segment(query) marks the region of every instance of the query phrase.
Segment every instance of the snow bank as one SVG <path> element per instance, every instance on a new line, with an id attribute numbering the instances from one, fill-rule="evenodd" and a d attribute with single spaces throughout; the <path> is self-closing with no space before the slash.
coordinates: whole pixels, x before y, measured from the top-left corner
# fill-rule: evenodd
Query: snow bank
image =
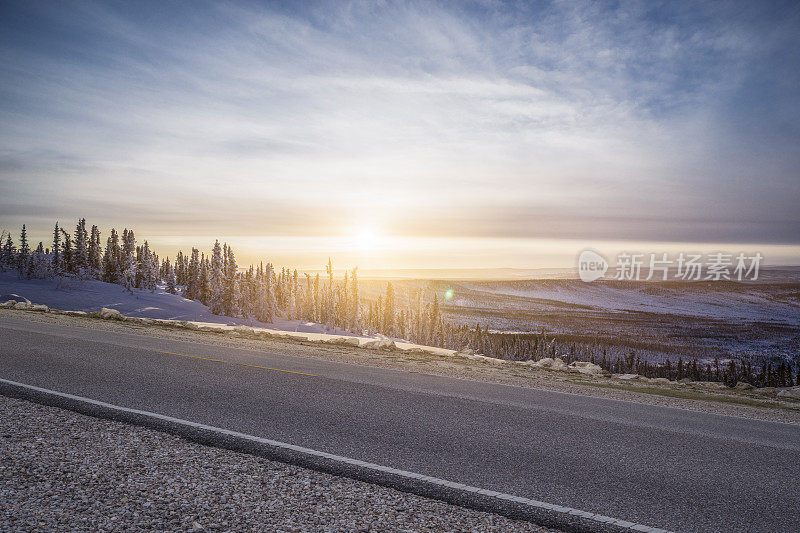
<path id="1" fill-rule="evenodd" d="M 22 301 L 15 300 L 11 299 L 4 302 L 5 303 L 0 304 L 0 308 L 4 308 L 26 310 L 46 312 L 50 309 L 46 305 L 41 305 L 33 304 L 26 300 Z"/>
<path id="2" fill-rule="evenodd" d="M 0 297 L 0 302 L 6 302 L 6 303 L 11 301 L 16 302 L 23 302 L 28 304 L 32 303 L 28 299 L 18 295 L 19 294 L 5 294 Z"/>

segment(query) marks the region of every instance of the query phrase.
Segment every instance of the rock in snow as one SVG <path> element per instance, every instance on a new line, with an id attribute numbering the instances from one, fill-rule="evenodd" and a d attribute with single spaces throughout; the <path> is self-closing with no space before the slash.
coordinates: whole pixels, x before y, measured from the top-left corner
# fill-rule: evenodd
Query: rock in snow
<path id="1" fill-rule="evenodd" d="M 123 320 L 124 318 L 122 314 L 116 309 L 102 308 L 99 314 L 101 318 L 109 320 Z"/>
<path id="2" fill-rule="evenodd" d="M 369 341 L 361 345 L 366 348 L 381 349 L 391 349 L 395 347 L 394 341 L 387 339 L 378 339 L 373 341 Z M 358 341 L 357 337 L 352 339 Z M 354 344 L 358 346 L 358 343 Z"/>
<path id="3" fill-rule="evenodd" d="M 717 382 L 697 381 L 689 383 L 690 386 L 698 388 L 723 390 L 729 388 L 723 383 Z"/>
<path id="4" fill-rule="evenodd" d="M 554 358 L 545 357 L 535 362 L 529 363 L 531 367 L 532 366 L 539 368 L 555 370 L 565 370 L 568 368 L 564 361 L 559 358 L 552 359 Z"/>
<path id="5" fill-rule="evenodd" d="M 590 362 L 580 361 L 576 361 L 568 365 L 568 368 L 579 372 L 584 374 L 595 375 L 600 375 L 604 373 L 604 370 L 598 365 Z"/>
<path id="6" fill-rule="evenodd" d="M 789 398 L 800 399 L 800 386 L 794 386 L 796 387 L 791 387 L 780 391 L 776 394 L 780 397 L 787 397 Z"/>

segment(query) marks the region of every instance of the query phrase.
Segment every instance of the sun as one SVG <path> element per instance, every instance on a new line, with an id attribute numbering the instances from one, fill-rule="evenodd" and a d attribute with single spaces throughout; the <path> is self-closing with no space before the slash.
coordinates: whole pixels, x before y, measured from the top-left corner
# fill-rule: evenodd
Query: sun
<path id="1" fill-rule="evenodd" d="M 366 252 L 376 251 L 380 247 L 381 241 L 380 237 L 377 232 L 371 229 L 363 228 L 355 235 L 354 240 L 356 247 L 360 250 Z"/>

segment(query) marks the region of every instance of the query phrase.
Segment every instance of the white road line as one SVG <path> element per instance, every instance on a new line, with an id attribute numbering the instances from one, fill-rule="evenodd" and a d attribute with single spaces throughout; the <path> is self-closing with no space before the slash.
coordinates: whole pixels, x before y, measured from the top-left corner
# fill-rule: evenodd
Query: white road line
<path id="1" fill-rule="evenodd" d="M 571 508 L 480 488 L 438 478 L 401 470 L 386 466 L 328 453 L 269 439 L 146 411 L 124 407 L 84 397 L 51 390 L 0 378 L 1 383 L 67 399 L 75 400 L 93 405 L 165 421 L 173 424 L 200 429 L 226 435 L 244 440 L 293 451 L 380 472 L 385 472 L 411 479 L 462 491 L 479 493 L 487 497 L 514 502 L 534 508 L 579 516 L 604 524 L 610 524 L 620 528 L 647 533 L 670 533 L 665 530 Z"/>

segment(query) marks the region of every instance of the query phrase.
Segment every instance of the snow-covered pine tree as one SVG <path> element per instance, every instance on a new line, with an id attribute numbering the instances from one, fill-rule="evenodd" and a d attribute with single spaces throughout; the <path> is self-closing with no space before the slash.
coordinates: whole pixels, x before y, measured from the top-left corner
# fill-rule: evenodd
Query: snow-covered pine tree
<path id="1" fill-rule="evenodd" d="M 306 280 L 306 284 L 303 314 L 304 312 L 304 319 L 308 321 L 314 321 L 314 308 L 313 287 L 311 277 L 309 273 L 304 273 Z"/>
<path id="2" fill-rule="evenodd" d="M 150 255 L 150 260 L 149 267 L 146 278 L 146 288 L 153 292 L 157 289 L 157 285 L 161 282 L 159 258 L 155 252 L 151 250 Z"/>
<path id="3" fill-rule="evenodd" d="M 254 317 L 261 322 L 270 322 L 273 320 L 272 309 L 269 305 L 266 287 L 263 277 L 257 275 L 255 282 L 255 300 L 253 306 Z"/>
<path id="4" fill-rule="evenodd" d="M 112 228 L 107 241 L 102 263 L 102 273 L 101 280 L 110 283 L 122 284 L 120 274 L 122 269 L 120 264 L 121 256 L 121 252 L 118 233 Z"/>
<path id="5" fill-rule="evenodd" d="M 170 262 L 169 257 L 165 261 L 165 277 L 166 291 L 170 294 L 177 294 L 176 281 L 176 274 L 174 269 Z"/>
<path id="6" fill-rule="evenodd" d="M 296 268 L 292 274 L 292 298 L 294 301 L 293 305 L 295 310 L 294 315 L 295 319 L 300 318 L 300 309 L 302 302 L 302 296 L 300 293 L 300 286 L 298 282 L 297 283 L 298 277 L 297 270 Z"/>
<path id="7" fill-rule="evenodd" d="M 276 302 L 272 288 L 272 267 L 268 264 L 264 270 L 263 264 L 259 269 L 255 309 L 256 317 L 260 322 L 269 323 L 275 319 L 277 311 Z"/>
<path id="8" fill-rule="evenodd" d="M 251 300 L 250 308 L 251 316 L 257 319 L 260 294 L 262 287 L 262 270 L 259 268 L 253 267 L 250 298 Z"/>
<path id="9" fill-rule="evenodd" d="M 27 277 L 30 257 L 30 250 L 27 238 L 27 233 L 26 226 L 24 223 L 21 230 L 19 251 L 17 254 L 17 267 L 20 278 Z"/>
<path id="10" fill-rule="evenodd" d="M 5 258 L 5 253 L 4 248 L 2 245 L 6 238 L 6 230 L 2 229 L 0 232 L 0 272 L 5 271 L 8 262 L 6 256 Z"/>
<path id="11" fill-rule="evenodd" d="M 232 249 L 225 244 L 225 251 L 224 266 L 225 270 L 224 275 L 223 300 L 223 309 L 226 316 L 238 317 L 240 313 L 240 301 L 241 297 L 239 283 L 238 267 Z"/>
<path id="12" fill-rule="evenodd" d="M 266 291 L 270 308 L 274 316 L 277 317 L 282 313 L 278 304 L 275 292 L 276 282 L 275 269 L 271 263 L 267 263 L 265 267 L 265 275 Z"/>
<path id="13" fill-rule="evenodd" d="M 155 290 L 158 277 L 157 272 L 153 274 L 153 261 L 156 257 L 154 253 L 150 250 L 148 242 L 145 240 L 141 246 L 137 247 L 136 260 L 135 287 L 153 291 Z"/>
<path id="14" fill-rule="evenodd" d="M 284 285 L 284 280 L 285 270 L 283 267 L 280 272 L 276 277 L 273 289 L 278 307 L 285 310 Z"/>
<path id="15" fill-rule="evenodd" d="M 125 228 L 123 232 L 122 245 L 121 261 L 120 261 L 122 285 L 131 292 L 134 286 L 136 275 L 136 269 L 137 265 L 136 258 L 136 248 L 134 232 Z"/>
<path id="16" fill-rule="evenodd" d="M 154 292 L 157 284 L 158 277 L 158 266 L 156 254 L 149 248 L 149 243 L 145 240 L 141 248 L 141 256 L 137 265 L 137 280 L 140 288 Z"/>
<path id="17" fill-rule="evenodd" d="M 407 314 L 405 309 L 401 309 L 399 314 L 397 322 L 397 336 L 401 338 L 401 339 L 405 339 L 406 337 L 407 326 L 406 319 Z"/>
<path id="18" fill-rule="evenodd" d="M 136 288 L 144 288 L 145 271 L 149 263 L 149 254 L 145 260 L 143 246 L 136 246 L 136 266 L 133 286 Z"/>
<path id="19" fill-rule="evenodd" d="M 395 322 L 396 306 L 394 289 L 390 281 L 387 285 L 385 300 L 383 323 L 384 333 L 390 336 L 394 336 L 395 332 Z"/>
<path id="20" fill-rule="evenodd" d="M 434 299 L 431 307 L 430 318 L 430 329 L 429 340 L 435 340 L 441 332 L 439 327 L 440 319 L 440 315 L 438 299 L 438 295 L 434 292 Z"/>
<path id="21" fill-rule="evenodd" d="M 318 272 L 315 277 L 314 284 L 314 316 L 313 321 L 318 323 L 322 323 L 322 307 L 320 287 L 320 276 Z"/>
<path id="22" fill-rule="evenodd" d="M 59 229 L 58 222 L 56 222 L 53 233 L 53 242 L 51 264 L 51 269 L 52 275 L 56 276 L 60 275 L 62 266 L 61 258 L 60 241 L 61 236 Z"/>
<path id="23" fill-rule="evenodd" d="M 262 287 L 263 287 L 262 282 L 261 268 L 253 267 L 250 298 L 251 299 L 250 308 L 250 312 L 252 317 L 257 319 L 260 294 Z"/>
<path id="24" fill-rule="evenodd" d="M 90 276 L 97 279 L 100 279 L 102 268 L 102 252 L 100 232 L 96 225 L 92 225 L 89 240 L 88 259 Z"/>
<path id="25" fill-rule="evenodd" d="M 326 272 L 328 276 L 327 293 L 326 291 L 325 320 L 328 330 L 333 329 L 335 313 L 333 294 L 333 271 L 331 258 L 329 256 L 329 261 L 326 267 Z"/>
<path id="26" fill-rule="evenodd" d="M 258 319 L 259 311 L 259 307 L 261 303 L 261 293 L 263 289 L 263 262 L 257 266 L 253 268 L 252 292 L 251 295 L 251 307 L 252 317 Z"/>
<path id="27" fill-rule="evenodd" d="M 211 264 L 209 283 L 209 287 L 210 305 L 212 313 L 219 315 L 223 314 L 224 306 L 224 267 L 222 253 L 222 248 L 218 240 L 216 240 L 212 251 Z"/>
<path id="28" fill-rule="evenodd" d="M 209 287 L 210 281 L 210 262 L 208 257 L 203 253 L 200 260 L 199 289 L 199 299 L 203 304 L 208 306 L 210 303 L 210 291 Z"/>
<path id="29" fill-rule="evenodd" d="M 365 319 L 364 327 L 368 330 L 370 334 L 377 332 L 377 326 L 378 322 L 377 315 L 377 310 L 378 304 L 382 297 L 379 295 L 377 301 L 370 301 L 368 305 L 367 315 Z"/>
<path id="30" fill-rule="evenodd" d="M 13 243 L 10 231 L 5 236 L 5 241 L 2 246 L 2 264 L 6 267 L 10 269 L 16 269 L 16 249 Z"/>
<path id="31" fill-rule="evenodd" d="M 412 320 L 413 322 L 413 337 L 415 342 L 424 343 L 426 339 L 424 331 L 423 322 L 422 288 L 416 290 L 414 302 L 414 308 L 413 312 L 414 316 Z"/>
<path id="32" fill-rule="evenodd" d="M 176 257 L 174 268 L 173 266 L 177 285 L 186 285 L 186 280 L 183 262 L 183 255 L 182 251 L 179 251 Z"/>
<path id="33" fill-rule="evenodd" d="M 376 303 L 375 316 L 375 320 L 374 329 L 382 334 L 384 331 L 384 325 L 383 321 L 384 315 L 384 307 L 383 296 L 379 295 Z"/>
<path id="34" fill-rule="evenodd" d="M 294 280 L 297 279 L 290 276 L 287 268 L 286 275 L 286 279 L 285 283 L 286 287 L 286 316 L 290 319 L 296 319 L 298 314 L 296 298 L 296 284 Z"/>
<path id="35" fill-rule="evenodd" d="M 43 279 L 49 276 L 50 269 L 50 265 L 41 241 L 33 253 L 29 263 L 28 278 L 31 279 Z"/>
<path id="36" fill-rule="evenodd" d="M 74 235 L 74 241 L 73 260 L 74 272 L 81 278 L 88 277 L 89 259 L 89 238 L 86 229 L 86 225 L 85 218 L 80 218 L 77 223 Z"/>
<path id="37" fill-rule="evenodd" d="M 253 317 L 253 267 L 251 264 L 247 271 L 242 275 L 240 275 L 239 285 L 240 293 L 240 300 L 239 304 L 240 314 L 242 318 L 249 318 Z"/>
<path id="38" fill-rule="evenodd" d="M 201 299 L 199 286 L 200 262 L 200 253 L 198 249 L 193 247 L 191 253 L 191 258 L 188 264 L 185 275 L 185 282 L 184 297 L 191 300 Z"/>
<path id="39" fill-rule="evenodd" d="M 352 301 L 350 315 L 351 331 L 358 334 L 362 333 L 361 315 L 360 311 L 359 290 L 357 272 L 358 266 L 352 269 L 351 284 L 351 295 L 350 297 Z"/>
<path id="40" fill-rule="evenodd" d="M 341 298 L 338 311 L 339 321 L 341 327 L 346 330 L 350 330 L 350 312 L 349 289 L 350 291 L 349 282 L 349 273 L 346 269 L 344 279 L 340 292 Z"/>
<path id="41" fill-rule="evenodd" d="M 62 240 L 61 261 L 62 267 L 61 269 L 62 273 L 70 274 L 74 274 L 74 262 L 72 240 L 72 235 L 63 228 L 59 228 L 60 233 L 61 231 Z"/>

